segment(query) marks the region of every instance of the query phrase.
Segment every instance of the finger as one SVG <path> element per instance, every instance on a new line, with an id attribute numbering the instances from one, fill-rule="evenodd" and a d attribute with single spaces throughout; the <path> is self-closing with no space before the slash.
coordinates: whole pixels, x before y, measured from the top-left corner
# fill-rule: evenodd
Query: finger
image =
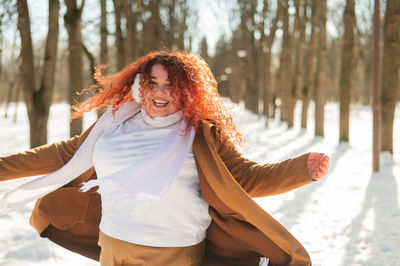
<path id="1" fill-rule="evenodd" d="M 324 176 L 328 173 L 328 169 L 320 169 L 320 173 L 323 177 Z"/>
<path id="2" fill-rule="evenodd" d="M 319 170 L 320 169 L 324 171 L 326 171 L 328 168 L 328 166 L 324 164 L 322 164 L 319 166 Z"/>
<path id="3" fill-rule="evenodd" d="M 330 161 L 330 157 L 328 155 L 324 154 L 324 156 L 322 156 L 320 161 L 323 162 L 329 162 Z"/>
<path id="4" fill-rule="evenodd" d="M 316 171 L 315 171 L 312 178 L 316 180 L 318 180 L 322 179 L 322 177 L 326 175 L 328 171 L 327 170 L 326 168 L 320 168 Z"/>
<path id="5" fill-rule="evenodd" d="M 316 172 L 312 178 L 314 180 L 320 180 L 322 178 L 322 174 L 318 174 L 318 172 Z"/>
<path id="6" fill-rule="evenodd" d="M 324 153 L 314 153 L 314 159 L 317 160 L 321 160 L 324 155 Z"/>
<path id="7" fill-rule="evenodd" d="M 320 161 L 321 165 L 324 165 L 329 166 L 330 161 L 329 163 L 329 157 L 325 158 L 322 158 Z"/>

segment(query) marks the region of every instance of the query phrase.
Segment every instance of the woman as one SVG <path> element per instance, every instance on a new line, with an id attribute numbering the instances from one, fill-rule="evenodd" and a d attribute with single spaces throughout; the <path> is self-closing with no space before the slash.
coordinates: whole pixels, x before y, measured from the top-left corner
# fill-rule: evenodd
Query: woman
<path id="1" fill-rule="evenodd" d="M 321 153 L 310 153 L 275 164 L 258 164 L 243 157 L 232 143 L 244 140 L 218 95 L 216 82 L 207 64 L 200 57 L 182 52 L 159 51 L 143 56 L 113 76 L 103 76 L 99 67 L 94 75 L 99 84 L 93 87 L 100 92 L 77 106 L 72 117 L 77 117 L 95 108 L 110 106 L 109 110 L 83 134 L 69 140 L 42 146 L 27 152 L 0 158 L 0 179 L 4 180 L 26 176 L 47 174 L 7 194 L 2 201 L 3 208 L 17 206 L 38 197 L 30 222 L 41 235 L 71 250 L 100 261 L 102 265 L 258 265 L 262 257 L 269 257 L 269 265 L 311 265 L 308 254 L 292 235 L 254 202 L 251 198 L 279 194 L 320 179 L 327 173 L 329 158 Z"/>

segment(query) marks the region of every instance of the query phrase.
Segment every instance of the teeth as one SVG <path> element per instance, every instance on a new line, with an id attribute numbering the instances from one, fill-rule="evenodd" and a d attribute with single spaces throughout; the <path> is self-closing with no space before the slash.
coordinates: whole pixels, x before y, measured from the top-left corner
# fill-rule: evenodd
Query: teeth
<path id="1" fill-rule="evenodd" d="M 164 105 L 168 104 L 168 101 L 157 100 L 153 99 L 153 102 L 156 104 L 160 105 Z"/>
<path id="2" fill-rule="evenodd" d="M 154 100 L 155 102 L 160 104 L 164 104 L 168 103 L 168 101 Z"/>

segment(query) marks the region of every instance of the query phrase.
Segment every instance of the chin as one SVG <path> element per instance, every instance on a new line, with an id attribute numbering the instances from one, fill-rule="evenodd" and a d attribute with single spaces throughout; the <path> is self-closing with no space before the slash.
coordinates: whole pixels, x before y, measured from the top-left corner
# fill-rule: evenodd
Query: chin
<path id="1" fill-rule="evenodd" d="M 170 114 L 167 112 L 163 112 L 151 111 L 147 113 L 153 118 L 167 116 Z"/>

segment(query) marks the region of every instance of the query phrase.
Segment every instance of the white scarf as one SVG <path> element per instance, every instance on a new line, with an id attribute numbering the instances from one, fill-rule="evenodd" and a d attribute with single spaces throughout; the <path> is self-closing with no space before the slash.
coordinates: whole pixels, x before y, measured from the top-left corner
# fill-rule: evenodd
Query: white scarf
<path id="1" fill-rule="evenodd" d="M 182 119 L 158 148 L 148 156 L 142 162 L 138 162 L 100 180 L 89 181 L 82 188 L 87 189 L 100 184 L 99 194 L 109 195 L 107 193 L 121 193 L 121 204 L 130 200 L 135 200 L 136 207 L 151 202 L 159 198 L 162 194 L 166 192 L 176 177 L 187 155 L 189 149 L 193 142 L 195 132 L 192 127 L 186 133 L 186 122 Z M 113 116 L 112 110 L 108 110 L 105 114 L 101 116 L 90 132 L 88 136 L 68 163 L 58 170 L 49 174 L 35 179 L 22 185 L 10 192 L 6 193 L 4 197 L 0 200 L 0 213 L 4 213 L 44 196 L 49 193 L 65 185 L 92 167 L 93 165 L 92 159 L 94 146 L 99 137 L 108 129 L 117 127 L 121 123 L 139 111 L 139 105 L 136 101 L 123 104 L 115 113 L 115 120 Z M 125 189 L 134 187 L 134 191 L 129 193 L 134 197 L 128 197 Z"/>

